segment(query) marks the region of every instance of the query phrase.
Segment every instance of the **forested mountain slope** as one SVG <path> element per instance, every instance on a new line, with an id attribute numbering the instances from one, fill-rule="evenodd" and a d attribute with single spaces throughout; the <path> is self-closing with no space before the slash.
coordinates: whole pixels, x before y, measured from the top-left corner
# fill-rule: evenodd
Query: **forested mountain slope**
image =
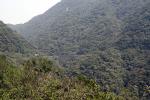
<path id="1" fill-rule="evenodd" d="M 128 76 L 126 81 L 129 86 L 129 84 L 140 87 L 139 88 L 139 95 L 143 97 L 143 93 L 141 93 L 141 89 L 142 91 L 144 87 L 142 87 L 150 84 L 150 62 L 149 64 L 150 58 L 150 19 L 150 3 L 146 4 L 146 5 L 139 9 L 137 9 L 137 11 L 127 17 L 124 22 L 125 26 L 123 30 L 122 31 L 121 37 L 117 43 L 115 44 L 119 49 L 122 54 L 123 64 L 124 68 L 127 70 L 127 74 Z"/>
<path id="2" fill-rule="evenodd" d="M 103 47 L 102 43 L 106 41 L 107 42 L 114 42 L 116 35 L 119 34 L 124 26 L 123 19 L 128 16 L 133 14 L 138 9 L 145 5 L 145 4 L 150 1 L 146 0 L 133 0 L 135 1 L 127 0 L 75 0 L 77 1 L 71 0 L 62 0 L 62 1 L 52 8 L 43 14 L 39 16 L 34 17 L 33 19 L 26 23 L 21 25 L 17 25 L 13 28 L 20 32 L 30 41 L 34 44 L 41 50 L 43 50 L 52 55 L 54 53 L 58 55 L 59 51 L 66 53 L 65 52 L 67 51 L 64 51 L 65 45 L 70 46 L 69 42 L 70 43 L 74 44 L 74 48 L 70 48 L 76 53 L 83 51 L 83 52 L 87 52 L 88 47 L 85 47 L 85 50 L 80 50 L 83 49 L 82 44 L 86 44 L 84 43 L 87 42 L 88 46 L 92 46 L 91 48 L 95 49 L 94 44 L 96 44 L 101 48 Z"/>
<path id="3" fill-rule="evenodd" d="M 37 46 L 38 49 L 44 52 L 46 52 L 50 55 L 62 55 L 69 54 L 74 55 L 72 54 L 77 54 L 81 55 L 94 50 L 104 49 L 111 46 L 110 44 L 114 43 L 115 42 L 119 39 L 120 35 L 121 32 L 122 34 L 122 28 L 124 27 L 124 23 L 123 19 L 128 16 L 135 12 L 138 9 L 142 7 L 150 1 L 148 0 L 114 0 L 75 0 L 77 1 L 71 0 L 62 0 L 62 1 L 52 8 L 43 14 L 35 17 L 31 20 L 28 22 L 24 24 L 13 26 L 11 27 L 23 34 L 23 36 L 33 44 Z"/>
<path id="4" fill-rule="evenodd" d="M 63 0 L 52 8 L 43 14 L 35 17 L 27 23 L 14 26 L 10 26 L 14 29 L 23 34 L 23 36 L 33 44 L 41 51 L 49 55 L 54 56 L 59 60 L 61 65 L 68 68 L 69 75 L 83 74 L 91 78 L 93 78 L 103 86 L 103 91 L 112 91 L 116 93 L 121 93 L 121 92 L 125 86 L 130 89 L 134 95 L 138 96 L 142 99 L 149 99 L 149 92 L 145 92 L 145 88 L 150 85 L 150 55 L 150 6 L 149 8 L 150 2 L 149 0 Z"/>
<path id="5" fill-rule="evenodd" d="M 22 53 L 26 53 L 30 51 L 33 51 L 31 50 L 35 48 L 31 45 L 23 38 L 18 34 L 8 27 L 1 21 L 0 22 L 0 52 L 7 52 Z"/>

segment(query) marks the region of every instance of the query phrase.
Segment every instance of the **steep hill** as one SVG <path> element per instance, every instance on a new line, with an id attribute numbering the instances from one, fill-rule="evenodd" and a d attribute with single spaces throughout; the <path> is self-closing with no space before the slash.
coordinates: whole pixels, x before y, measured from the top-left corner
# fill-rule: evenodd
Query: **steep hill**
<path id="1" fill-rule="evenodd" d="M 150 19 L 150 13 L 149 8 L 150 0 L 63 0 L 52 8 L 43 14 L 35 17 L 28 22 L 20 25 L 12 26 L 12 28 L 23 34 L 24 37 L 33 44 L 41 51 L 49 55 L 54 56 L 59 60 L 61 65 L 68 68 L 71 76 L 81 73 L 91 78 L 95 79 L 104 86 L 103 89 L 105 91 L 112 91 L 119 94 L 121 90 L 124 86 L 130 88 L 133 93 L 141 98 L 150 98 L 149 93 L 145 93 L 145 87 L 150 85 L 150 80 L 150 65 L 150 56 L 150 25 L 149 27 Z"/>
<path id="2" fill-rule="evenodd" d="M 23 34 L 23 36 L 33 44 L 37 46 L 38 49 L 50 55 L 57 55 L 57 56 L 66 54 L 80 54 L 78 55 L 84 54 L 91 51 L 99 49 L 104 49 L 112 45 L 110 45 L 118 40 L 120 36 L 119 34 L 122 33 L 122 29 L 124 26 L 124 21 L 123 21 L 128 15 L 132 15 L 135 11 L 143 6 L 150 1 L 148 0 L 133 0 L 135 1 L 127 0 L 75 0 L 77 1 L 71 0 L 62 0 L 62 1 L 52 8 L 43 14 L 35 17 L 28 22 L 24 24 L 13 26 L 11 27 L 14 29 Z M 73 52 L 74 53 L 69 53 L 69 52 Z"/>
<path id="3" fill-rule="evenodd" d="M 8 26 L 1 21 L 0 22 L 0 51 L 3 52 L 7 52 L 22 53 L 26 53 L 31 51 L 33 51 L 31 50 L 35 48 L 27 42 L 24 38 L 21 37 L 23 36 L 21 36 L 8 27 L 6 27 Z"/>

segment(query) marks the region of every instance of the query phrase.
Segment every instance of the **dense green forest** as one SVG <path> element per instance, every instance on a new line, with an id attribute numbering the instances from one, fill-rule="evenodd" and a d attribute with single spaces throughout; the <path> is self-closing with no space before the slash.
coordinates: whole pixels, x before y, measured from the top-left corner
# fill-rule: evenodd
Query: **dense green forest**
<path id="1" fill-rule="evenodd" d="M 131 93 L 129 91 L 128 89 L 122 90 L 122 93 L 118 95 L 110 91 L 106 91 L 104 92 L 99 84 L 97 84 L 95 80 L 90 79 L 83 75 L 79 75 L 75 77 L 68 77 L 66 74 L 67 70 L 62 67 L 58 66 L 55 62 L 48 59 L 50 58 L 45 57 L 41 57 L 36 55 L 34 58 L 32 53 L 36 53 L 33 47 L 18 34 L 16 34 L 2 22 L 1 21 L 0 31 L 1 41 L 0 39 L 1 44 L 0 55 L 0 100 L 84 100 L 92 100 L 90 99 L 97 100 L 125 100 L 126 98 L 126 93 L 130 94 L 129 99 L 134 99 L 139 98 L 135 95 Z M 30 56 L 26 56 L 29 55 L 30 53 Z"/>
<path id="2" fill-rule="evenodd" d="M 45 57 L 39 57 L 41 56 L 29 58 L 16 65 L 17 64 L 13 63 L 12 59 L 7 57 L 4 55 L 0 55 L 0 99 L 5 100 L 140 100 L 137 94 L 130 89 L 128 88 L 121 88 L 121 90 L 117 94 L 113 92 L 106 90 L 102 89 L 104 88 L 94 80 L 87 77 L 81 74 L 75 77 L 69 77 L 65 74 L 67 70 L 62 67 L 58 66 L 54 61 L 52 61 Z M 147 86 L 144 91 L 145 94 L 148 94 L 150 88 Z M 146 100 L 144 97 L 141 99 Z"/>
<path id="3" fill-rule="evenodd" d="M 30 21 L 24 24 L 13 25 L 9 25 L 10 29 L 0 21 L 0 50 L 5 56 L 0 56 L 0 66 L 1 70 L 0 77 L 0 97 L 5 100 L 13 99 L 45 100 L 150 100 L 150 5 L 150 0 L 63 0 L 44 13 L 31 19 Z"/>
<path id="4" fill-rule="evenodd" d="M 7 53 L 12 52 L 16 53 L 14 52 L 19 53 L 28 53 L 32 51 L 33 49 L 34 51 L 34 47 L 30 44 L 19 34 L 8 27 L 1 21 L 0 22 L 0 52 L 5 52 Z"/>
<path id="5" fill-rule="evenodd" d="M 0 99 L 5 100 L 126 100 L 127 97 L 129 100 L 136 99 L 138 98 L 131 93 L 127 91 L 130 91 L 126 89 L 123 89 L 122 93 L 119 95 L 117 95 L 111 92 L 104 92 L 101 90 L 101 86 L 97 84 L 94 80 L 89 79 L 84 76 L 72 77 L 68 77 L 64 75 L 63 69 L 57 66 L 51 61 L 46 58 L 37 57 L 35 58 L 28 59 L 18 66 L 16 66 L 12 63 L 10 63 L 10 59 L 7 59 L 6 56 L 2 55 L 0 57 Z"/>

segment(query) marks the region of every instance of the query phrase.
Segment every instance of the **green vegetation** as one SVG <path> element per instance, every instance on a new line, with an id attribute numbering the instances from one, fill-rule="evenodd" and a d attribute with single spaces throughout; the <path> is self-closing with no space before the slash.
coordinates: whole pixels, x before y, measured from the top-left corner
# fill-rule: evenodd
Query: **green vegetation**
<path id="1" fill-rule="evenodd" d="M 42 15 L 36 17 L 24 24 L 14 26 L 10 26 L 15 29 L 19 32 L 32 44 L 36 46 L 38 50 L 46 54 L 55 58 L 59 61 L 60 65 L 68 70 L 64 72 L 69 76 L 76 76 L 82 74 L 86 76 L 91 79 L 94 79 L 101 87 L 101 91 L 112 92 L 118 95 L 121 95 L 130 100 L 149 100 L 150 96 L 148 88 L 150 84 L 150 32 L 150 25 L 149 27 L 150 19 L 150 0 L 62 0 L 62 1 Z M 138 97 L 138 99 L 133 98 L 131 97 Z"/>
<path id="2" fill-rule="evenodd" d="M 9 53 L 9 52 L 14 53 L 28 53 L 33 51 L 34 49 L 34 47 L 27 42 L 27 41 L 14 31 L 11 29 L 6 25 L 2 22 L 0 20 L 0 52 L 4 52 Z"/>
<path id="3" fill-rule="evenodd" d="M 84 100 L 125 100 L 124 95 L 120 96 L 110 92 L 102 92 L 100 89 L 100 85 L 96 84 L 97 83 L 93 80 L 87 79 L 86 77 L 80 76 L 78 78 L 68 77 L 64 75 L 59 67 L 55 66 L 52 61 L 47 60 L 49 59 L 39 57 L 37 58 L 33 58 L 24 62 L 23 64 L 19 66 L 15 66 L 14 64 L 10 63 L 8 59 L 4 56 L 1 55 L 0 58 L 0 99 L 5 100 Z"/>

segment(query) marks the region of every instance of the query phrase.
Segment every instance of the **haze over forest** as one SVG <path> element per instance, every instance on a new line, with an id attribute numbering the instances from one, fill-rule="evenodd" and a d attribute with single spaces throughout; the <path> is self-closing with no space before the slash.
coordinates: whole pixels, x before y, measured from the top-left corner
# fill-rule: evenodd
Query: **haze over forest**
<path id="1" fill-rule="evenodd" d="M 7 24 L 1 19 L 0 24 L 0 99 L 5 100 L 150 100 L 150 5 L 150 0 L 61 0 L 60 2 L 51 4 L 48 10 L 45 9 L 44 13 L 33 17 L 33 18 L 23 24 Z M 17 17 L 12 17 L 14 21 L 17 21 Z M 0 17 L 0 18 L 8 19 L 5 17 Z M 30 9 L 32 12 L 32 7 L 31 5 Z M 22 10 L 22 14 L 26 14 Z M 52 4 L 55 4 L 53 8 Z M 2 11 L 9 13 L 7 11 Z"/>

